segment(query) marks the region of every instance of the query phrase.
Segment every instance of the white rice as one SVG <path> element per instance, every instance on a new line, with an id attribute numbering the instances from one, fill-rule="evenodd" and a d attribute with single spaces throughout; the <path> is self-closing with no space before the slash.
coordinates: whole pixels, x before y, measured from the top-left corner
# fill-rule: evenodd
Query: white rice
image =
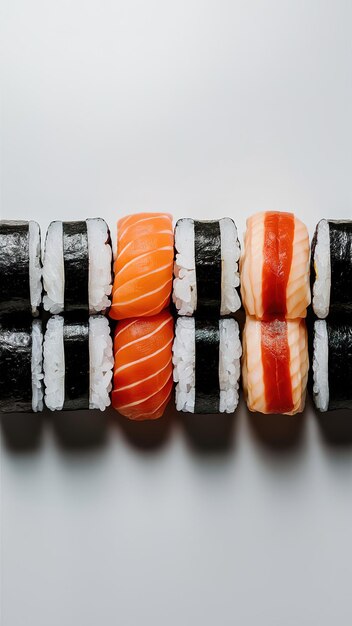
<path id="1" fill-rule="evenodd" d="M 184 317 L 177 318 L 175 329 L 175 336 L 173 344 L 173 377 L 176 384 L 175 392 L 176 396 L 176 409 L 179 411 L 190 412 L 194 412 L 195 402 L 195 322 L 194 318 Z"/>
<path id="2" fill-rule="evenodd" d="M 112 386 L 113 349 L 108 320 L 102 316 L 89 317 L 89 348 L 90 372 L 89 408 L 103 410 L 110 405 L 110 393 Z M 44 342 L 44 366 L 45 400 L 46 406 L 51 410 L 62 410 L 65 400 L 65 358 L 63 334 L 64 322 L 63 317 L 55 316 L 48 321 Z"/>
<path id="3" fill-rule="evenodd" d="M 112 290 L 112 276 L 111 272 L 112 254 L 111 246 L 108 242 L 108 228 L 106 223 L 102 218 L 86 219 L 87 224 L 89 259 L 89 309 L 91 314 L 103 311 L 110 306 L 109 296 Z"/>
<path id="4" fill-rule="evenodd" d="M 61 221 L 54 221 L 48 227 L 45 245 L 43 264 L 43 279 L 45 294 L 43 300 L 44 309 L 54 314 L 62 312 L 64 308 L 64 270 L 63 247 L 63 225 Z"/>
<path id="5" fill-rule="evenodd" d="M 175 240 L 176 256 L 174 268 L 173 299 L 179 315 L 193 315 L 197 307 L 197 292 L 194 235 L 194 220 L 190 218 L 185 218 L 178 221 L 175 228 Z M 221 262 L 222 266 L 221 279 L 221 300 L 220 315 L 226 315 L 232 313 L 239 309 L 241 305 L 238 289 L 240 283 L 238 265 L 240 250 L 236 226 L 231 218 L 223 218 L 219 220 L 221 241 Z"/>
<path id="6" fill-rule="evenodd" d="M 328 335 L 326 322 L 322 320 L 318 320 L 314 324 L 313 351 L 313 395 L 315 404 L 318 409 L 323 412 L 328 411 L 329 399 L 328 359 L 328 354 L 329 350 L 328 345 Z"/>
<path id="7" fill-rule="evenodd" d="M 86 219 L 87 229 L 89 265 L 88 286 L 89 313 L 93 314 L 103 311 L 110 306 L 109 296 L 112 289 L 112 277 L 111 273 L 112 251 L 108 238 L 108 228 L 106 222 L 100 218 Z M 62 313 L 64 309 L 65 277 L 64 272 L 63 237 L 63 222 L 52 222 L 48 228 L 44 255 L 43 272 L 44 288 L 46 293 L 43 300 L 45 309 L 54 314 Z"/>
<path id="8" fill-rule="evenodd" d="M 44 339 L 44 373 L 45 395 L 45 404 L 51 410 L 62 410 L 65 398 L 65 363 L 63 333 L 64 319 L 60 316 L 54 316 L 48 321 Z"/>
<path id="9" fill-rule="evenodd" d="M 173 349 L 174 380 L 176 384 L 176 407 L 178 411 L 194 412 L 195 408 L 195 322 L 194 318 L 182 317 L 177 319 Z M 220 336 L 219 381 L 220 395 L 219 412 L 234 413 L 238 403 L 239 393 L 240 359 L 242 352 L 239 336 L 239 328 L 237 322 L 232 319 L 225 319 L 219 321 L 220 329 Z"/>
<path id="10" fill-rule="evenodd" d="M 110 405 L 110 394 L 112 387 L 112 369 L 114 364 L 113 351 L 113 345 L 108 320 L 102 316 L 89 317 L 89 343 L 90 365 L 90 389 L 89 408 L 104 411 L 106 407 Z"/>
<path id="11" fill-rule="evenodd" d="M 315 314 L 320 318 L 325 318 L 329 312 L 330 301 L 331 279 L 330 243 L 329 223 L 326 219 L 322 219 L 318 224 L 317 229 L 317 238 L 313 261 L 316 275 L 313 287 L 313 298 L 312 303 Z"/>
<path id="12" fill-rule="evenodd" d="M 34 412 L 43 411 L 43 351 L 42 347 L 43 341 L 41 322 L 39 320 L 32 323 L 32 348 L 31 363 L 32 385 L 32 408 Z"/>
<path id="13" fill-rule="evenodd" d="M 220 412 L 225 412 L 230 413 L 234 412 L 238 404 L 239 395 L 240 361 L 242 354 L 242 349 L 239 334 L 239 327 L 237 322 L 232 319 L 224 319 L 220 321 L 220 350 L 219 371 L 220 393 Z"/>
<path id="14" fill-rule="evenodd" d="M 221 237 L 222 280 L 221 291 L 221 315 L 227 315 L 236 311 L 241 307 L 241 303 L 239 293 L 237 289 L 240 284 L 240 278 L 238 264 L 240 256 L 240 247 L 237 230 L 234 221 L 230 218 L 223 218 L 219 220 Z"/>
<path id="15" fill-rule="evenodd" d="M 30 297 L 32 310 L 32 314 L 37 317 L 38 313 L 38 307 L 40 306 L 42 298 L 42 279 L 41 256 L 41 243 L 40 228 L 38 223 L 33 221 L 29 221 L 29 271 L 30 293 Z"/>
<path id="16" fill-rule="evenodd" d="M 175 241 L 176 257 L 174 267 L 173 296 L 173 300 L 179 315 L 192 315 L 196 309 L 197 301 L 197 292 L 195 262 L 194 235 L 194 221 L 190 218 L 185 218 L 178 221 L 175 228 Z"/>

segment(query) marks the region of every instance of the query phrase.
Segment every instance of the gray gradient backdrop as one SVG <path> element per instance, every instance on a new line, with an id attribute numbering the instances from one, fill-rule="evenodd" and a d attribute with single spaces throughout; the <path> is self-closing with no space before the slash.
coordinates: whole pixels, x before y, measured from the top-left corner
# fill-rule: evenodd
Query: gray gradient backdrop
<path id="1" fill-rule="evenodd" d="M 352 4 L 347 1 L 194 1 L 1 0 L 1 218 L 38 219 L 44 232 L 51 219 L 79 219 L 101 215 L 114 227 L 117 217 L 135 210 L 168 210 L 176 216 L 211 217 L 230 214 L 243 234 L 246 216 L 258 209 L 293 209 L 308 225 L 311 233 L 319 217 L 352 217 L 351 173 L 352 169 Z M 149 625 L 296 626 L 347 624 L 352 620 L 352 416 L 335 414 L 320 422 L 309 403 L 303 418 L 249 416 L 242 401 L 235 418 L 186 418 L 171 410 L 160 423 L 136 425 L 108 413 L 45 415 L 44 423 L 17 416 L 3 422 L 1 445 L 1 626 Z"/>

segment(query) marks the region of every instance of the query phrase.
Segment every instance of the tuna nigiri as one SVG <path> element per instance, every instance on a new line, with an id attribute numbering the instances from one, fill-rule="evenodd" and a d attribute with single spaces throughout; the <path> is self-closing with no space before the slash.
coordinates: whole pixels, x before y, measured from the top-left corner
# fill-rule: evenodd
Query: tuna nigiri
<path id="1" fill-rule="evenodd" d="M 279 212 L 261 212 L 250 217 L 247 221 L 247 228 L 244 240 L 244 252 L 240 262 L 241 276 L 241 288 L 242 300 L 247 314 L 255 316 L 259 319 L 269 319 L 273 317 L 281 317 L 290 319 L 306 317 L 306 309 L 310 302 L 309 269 L 309 239 L 306 226 L 291 213 Z"/>
<path id="2" fill-rule="evenodd" d="M 308 370 L 309 365 L 308 358 L 307 332 L 304 320 L 284 320 L 274 319 L 270 321 L 261 321 L 251 317 L 247 317 L 243 334 L 243 350 L 242 371 L 243 387 L 249 410 L 264 413 L 276 413 L 293 414 L 302 411 L 304 407 Z"/>
<path id="3" fill-rule="evenodd" d="M 124 320 L 117 325 L 114 340 L 115 363 L 114 368 L 114 388 L 112 394 L 112 406 L 123 415 L 134 420 L 155 419 L 161 417 L 169 400 L 173 386 L 172 375 L 172 344 L 174 336 L 174 325 L 172 315 L 167 311 L 163 311 L 157 315 L 146 318 L 139 318 Z"/>
<path id="4" fill-rule="evenodd" d="M 121 218 L 118 223 L 117 256 L 114 265 L 114 278 L 112 305 L 110 313 L 111 317 L 115 319 L 155 315 L 168 306 L 171 294 L 173 273 L 174 239 L 171 215 L 164 213 L 142 213 Z"/>

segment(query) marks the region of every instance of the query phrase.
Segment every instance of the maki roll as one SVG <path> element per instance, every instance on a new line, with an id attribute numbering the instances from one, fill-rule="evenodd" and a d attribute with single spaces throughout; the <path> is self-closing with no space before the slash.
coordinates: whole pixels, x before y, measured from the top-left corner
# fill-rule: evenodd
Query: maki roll
<path id="1" fill-rule="evenodd" d="M 352 371 L 352 323 L 348 321 L 334 321 L 330 320 L 315 320 L 313 335 L 313 399 L 318 410 L 322 412 L 338 409 L 352 409 L 352 393 L 351 389 Z"/>
<path id="2" fill-rule="evenodd" d="M 178 220 L 175 229 L 175 240 L 176 258 L 174 267 L 173 298 L 178 314 L 191 316 L 196 313 L 198 317 L 216 317 L 231 314 L 240 308 L 238 260 L 240 256 L 240 246 L 234 221 L 229 218 L 224 218 L 214 221 L 199 221 L 188 218 Z"/>
<path id="3" fill-rule="evenodd" d="M 312 243 L 311 264 L 312 290 L 312 303 L 315 314 L 320 318 L 325 318 L 330 313 L 352 312 L 352 220 L 341 220 L 337 221 L 323 219 L 318 222 Z"/>
<path id="4" fill-rule="evenodd" d="M 205 414 L 224 413 L 233 413 L 238 405 L 241 349 L 238 323 L 232 319 L 224 319 L 207 321 L 186 317 L 179 317 L 176 324 L 175 337 L 173 349 L 174 380 L 176 384 L 176 407 L 178 411 Z"/>
<path id="5" fill-rule="evenodd" d="M 112 393 L 112 405 L 118 412 L 132 420 L 149 420 L 161 417 L 170 398 L 173 385 L 172 376 L 172 344 L 174 336 L 174 324 L 173 319 L 169 312 L 163 311 L 157 315 L 146 318 L 138 318 L 121 321 L 117 326 L 114 341 L 115 364 L 114 369 L 114 389 Z"/>
<path id="6" fill-rule="evenodd" d="M 112 304 L 110 314 L 112 318 L 120 320 L 128 318 L 155 315 L 169 305 L 172 286 L 173 258 L 173 250 L 174 240 L 171 215 L 164 213 L 142 213 L 126 216 L 118 221 L 117 230 L 117 255 L 114 265 L 115 276 L 114 280 Z"/>
<path id="7" fill-rule="evenodd" d="M 41 323 L 39 320 L 30 321 L 16 322 L 16 327 L 12 326 L 10 322 L 0 322 L 0 412 L 4 413 L 25 412 L 38 412 L 43 410 L 43 381 L 42 358 L 42 345 L 43 339 Z"/>
<path id="8" fill-rule="evenodd" d="M 242 300 L 247 314 L 262 319 L 270 319 L 274 317 L 280 317 L 290 319 L 306 317 L 306 309 L 310 302 L 309 267 L 309 239 L 306 226 L 291 213 L 279 212 L 261 212 L 250 217 L 247 221 L 247 227 L 244 240 L 244 250 L 240 263 Z"/>
<path id="9" fill-rule="evenodd" d="M 37 316 L 42 297 L 41 243 L 40 228 L 37 222 L 31 221 L 9 221 L 1 220 L 0 225 L 0 314 L 27 312 Z"/>
<path id="10" fill-rule="evenodd" d="M 110 403 L 111 382 L 113 362 L 112 343 L 108 321 L 105 317 L 99 315 L 90 317 L 83 321 L 69 321 L 60 316 L 54 316 L 48 320 L 44 341 L 44 368 L 45 404 L 51 410 L 99 409 L 103 411 Z"/>
<path id="11" fill-rule="evenodd" d="M 100 217 L 83 221 L 69 222 L 53 221 L 47 230 L 43 267 L 43 277 L 45 294 L 43 300 L 44 308 L 54 314 L 82 309 L 92 314 L 102 312 L 110 306 L 109 296 L 112 288 L 112 276 L 111 272 L 112 254 L 110 233 L 106 222 Z"/>
<path id="12" fill-rule="evenodd" d="M 294 414 L 304 410 L 307 379 L 309 364 L 306 326 L 304 320 L 285 320 L 275 319 L 268 321 L 262 321 L 247 316 L 243 334 L 242 382 L 247 404 L 250 411 L 268 414 L 273 413 Z"/>

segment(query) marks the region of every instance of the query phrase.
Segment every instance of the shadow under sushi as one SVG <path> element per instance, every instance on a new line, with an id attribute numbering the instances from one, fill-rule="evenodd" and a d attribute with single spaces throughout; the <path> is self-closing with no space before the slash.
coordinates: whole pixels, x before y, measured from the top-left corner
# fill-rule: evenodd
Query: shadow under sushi
<path id="1" fill-rule="evenodd" d="M 326 443 L 337 446 L 346 447 L 352 445 L 352 414 L 351 410 L 336 410 L 324 412 L 320 412 L 314 409 L 314 412 L 323 438 Z"/>
<path id="2" fill-rule="evenodd" d="M 282 452 L 294 450 L 300 444 L 302 437 L 305 418 L 305 412 L 295 415 L 273 414 L 265 414 L 250 412 L 247 408 L 246 410 L 252 433 L 260 442 L 273 451 Z"/>
<path id="3" fill-rule="evenodd" d="M 63 448 L 77 450 L 89 449 L 101 446 L 105 444 L 107 438 L 108 418 L 108 412 L 96 410 L 80 411 L 57 411 L 50 414 L 53 428 L 58 441 Z"/>
<path id="4" fill-rule="evenodd" d="M 43 431 L 44 419 L 43 413 L 3 413 L 0 419 L 1 427 L 6 447 L 13 452 L 29 452 L 34 451 L 39 448 Z"/>
<path id="5" fill-rule="evenodd" d="M 207 414 L 177 413 L 185 430 L 188 441 L 196 451 L 203 453 L 222 453 L 231 451 L 233 447 L 236 416 L 233 414 L 222 413 L 216 414 Z"/>
<path id="6" fill-rule="evenodd" d="M 160 418 L 153 420 L 133 420 L 129 419 L 113 410 L 113 421 L 118 424 L 128 442 L 138 449 L 144 451 L 154 450 L 164 445 L 170 436 L 172 424 L 175 416 L 175 410 L 174 406 L 171 402 L 166 409 L 164 415 Z"/>

